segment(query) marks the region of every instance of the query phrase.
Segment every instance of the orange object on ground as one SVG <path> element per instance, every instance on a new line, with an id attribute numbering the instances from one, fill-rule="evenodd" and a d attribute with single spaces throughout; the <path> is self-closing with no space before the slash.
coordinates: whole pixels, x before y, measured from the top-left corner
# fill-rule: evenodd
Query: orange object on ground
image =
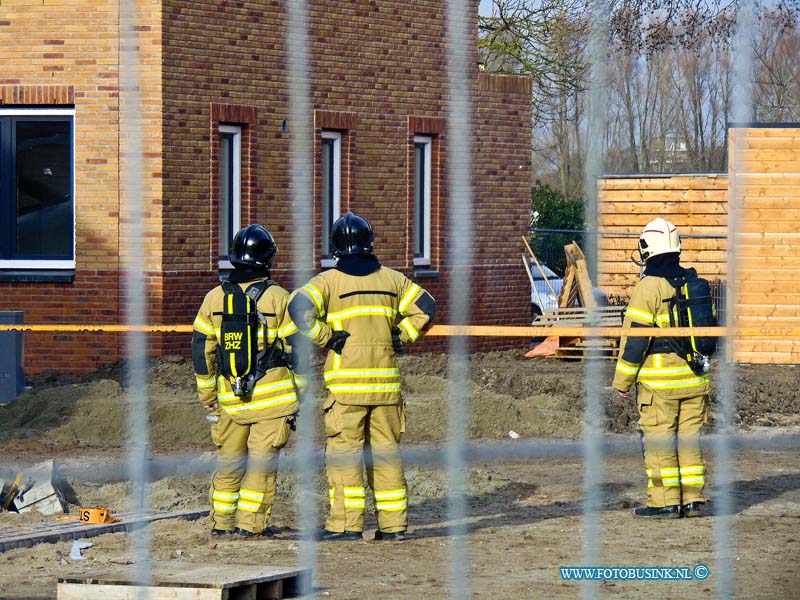
<path id="1" fill-rule="evenodd" d="M 79 514 L 79 521 L 83 523 L 90 523 L 94 524 L 111 523 L 117 522 L 117 519 L 113 518 L 108 508 L 81 508 Z"/>
<path id="2" fill-rule="evenodd" d="M 559 336 L 549 336 L 547 338 L 524 355 L 529 358 L 548 356 L 554 356 L 559 346 Z"/>

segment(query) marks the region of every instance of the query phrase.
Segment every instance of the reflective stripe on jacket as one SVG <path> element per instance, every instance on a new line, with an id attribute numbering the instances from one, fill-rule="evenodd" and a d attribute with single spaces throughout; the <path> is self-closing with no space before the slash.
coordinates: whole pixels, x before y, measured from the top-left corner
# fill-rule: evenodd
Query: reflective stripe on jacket
<path id="1" fill-rule="evenodd" d="M 398 328 L 401 341 L 406 344 L 418 339 L 431 317 L 415 303 L 424 296 L 433 304 L 433 300 L 426 291 L 397 271 L 383 267 L 367 275 L 356 276 L 334 269 L 319 274 L 296 292 L 310 301 L 300 317 L 295 314 L 299 329 L 311 338 L 314 343 L 322 347 L 330 340 L 333 331 L 346 331 L 350 334 L 340 355 L 332 351 L 328 352 L 324 370 L 325 386 L 338 403 L 360 405 L 389 405 L 400 403 L 400 376 L 396 355 L 392 345 L 392 328 Z"/>
<path id="2" fill-rule="evenodd" d="M 696 375 L 685 360 L 676 353 L 646 354 L 652 337 L 623 337 L 621 343 L 612 387 L 625 392 L 638 380 L 640 384 L 664 397 L 673 398 L 689 398 L 709 393 L 709 374 Z M 647 276 L 640 280 L 635 287 L 625 314 L 623 327 L 669 327 L 669 300 L 675 296 L 675 290 L 666 278 Z"/>
<path id="3" fill-rule="evenodd" d="M 298 409 L 298 401 L 295 384 L 300 385 L 304 382 L 286 367 L 271 368 L 256 384 L 251 395 L 240 397 L 234 395 L 230 382 L 220 375 L 217 358 L 225 292 L 219 285 L 207 294 L 194 321 L 193 361 L 198 392 L 201 402 L 207 406 L 217 401 L 221 409 L 226 411 L 239 424 L 252 423 L 294 414 Z M 259 351 L 279 338 L 275 350 L 291 351 L 286 338 L 298 331 L 287 310 L 289 293 L 278 285 L 270 285 L 258 301 L 258 309 L 264 315 L 267 325 L 267 340 L 263 340 L 263 333 L 259 331 Z M 261 279 L 238 284 L 244 290 Z"/>

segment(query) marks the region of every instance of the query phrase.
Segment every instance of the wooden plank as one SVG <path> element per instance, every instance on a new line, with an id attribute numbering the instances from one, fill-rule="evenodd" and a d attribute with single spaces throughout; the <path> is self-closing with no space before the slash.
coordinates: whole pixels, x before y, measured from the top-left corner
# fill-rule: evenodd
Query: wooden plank
<path id="1" fill-rule="evenodd" d="M 779 160 L 800 161 L 800 138 L 792 143 L 784 144 L 777 151 L 774 147 L 764 148 L 758 144 L 753 144 L 749 142 L 747 148 L 739 154 L 747 161 L 762 161 Z"/>
<path id="2" fill-rule="evenodd" d="M 785 281 L 789 281 L 793 274 L 796 275 L 797 269 L 788 265 L 786 268 L 745 269 L 739 268 L 735 276 L 738 285 L 744 285 L 749 283 L 762 282 Z"/>
<path id="3" fill-rule="evenodd" d="M 800 134 L 800 128 L 792 127 L 737 127 L 729 129 L 731 136 L 736 136 L 737 141 L 742 138 L 746 140 L 756 140 L 762 138 L 797 138 Z"/>
<path id="4" fill-rule="evenodd" d="M 546 309 L 542 315 L 535 320 L 535 326 L 594 326 L 592 327 L 603 326 L 613 327 L 622 325 L 624 307 L 620 306 L 588 307 L 587 308 L 581 307 L 568 308 Z"/>
<path id="5" fill-rule="evenodd" d="M 768 222 L 783 223 L 787 220 L 796 220 L 800 219 L 800 197 L 795 208 L 765 208 L 745 207 L 739 211 L 740 219 L 745 220 L 753 220 L 761 222 Z M 779 232 L 785 229 L 778 229 Z"/>
<path id="6" fill-rule="evenodd" d="M 800 197 L 795 197 L 784 195 L 772 195 L 760 194 L 756 195 L 748 193 L 744 200 L 744 206 L 747 210 L 748 208 L 761 209 L 774 209 L 778 210 L 789 209 L 800 207 Z M 769 191 L 774 191 L 771 187 Z"/>
<path id="7" fill-rule="evenodd" d="M 692 203 L 679 201 L 625 200 L 615 198 L 601 199 L 602 204 L 600 209 L 601 221 L 607 216 L 616 215 L 627 215 L 631 221 L 646 223 L 646 218 L 652 218 L 653 214 L 669 215 L 669 219 L 673 220 L 677 215 L 687 215 L 702 221 L 703 215 L 728 215 L 728 202 L 714 202 Z"/>
<path id="8" fill-rule="evenodd" d="M 548 288 L 553 296 L 557 296 L 557 295 L 538 259 L 534 253 L 526 237 L 522 235 L 522 239 L 527 250 L 530 256 L 533 260 L 538 270 L 538 274 L 542 277 Z M 535 289 L 534 280 L 523 254 L 523 261 L 530 280 L 532 288 Z"/>
<path id="9" fill-rule="evenodd" d="M 690 266 L 695 268 L 698 272 L 703 271 L 704 273 L 719 277 L 723 276 L 726 271 L 726 253 L 723 251 L 706 251 L 699 253 L 685 253 L 681 261 L 684 266 Z M 609 260 L 602 256 L 598 264 L 598 270 L 599 274 L 616 272 L 629 273 L 639 273 L 639 267 L 633 263 L 627 257 L 619 256 L 613 261 L 609 255 Z"/>
<path id="10" fill-rule="evenodd" d="M 57 583 L 57 600 L 139 600 L 144 597 L 148 600 L 223 600 L 224 590 L 219 589 L 165 588 L 146 586 L 130 586 L 97 584 L 93 585 L 64 583 Z"/>
<path id="11" fill-rule="evenodd" d="M 797 149 L 800 145 L 800 137 L 793 135 L 789 135 L 783 138 L 757 139 L 745 140 L 743 146 L 743 152 L 752 152 L 760 150 L 766 152 L 782 151 L 786 150 L 788 151 Z"/>
<path id="12" fill-rule="evenodd" d="M 796 233 L 774 232 L 749 232 L 745 233 L 737 233 L 736 238 L 735 248 L 743 246 L 749 246 L 765 244 L 783 243 L 800 248 L 800 232 Z"/>
<path id="13" fill-rule="evenodd" d="M 572 294 L 574 285 L 575 273 L 574 265 L 569 264 L 565 272 L 561 289 L 558 296 L 558 305 L 563 307 L 570 306 L 574 300 L 574 295 Z"/>
<path id="14" fill-rule="evenodd" d="M 727 240 L 718 238 L 685 238 L 681 240 L 682 253 L 696 251 L 715 251 L 724 250 L 727 244 Z M 629 252 L 637 249 L 638 238 L 625 236 L 625 237 L 599 236 L 598 247 L 601 250 L 614 250 L 622 252 L 626 250 Z"/>
<path id="15" fill-rule="evenodd" d="M 780 157 L 777 153 L 772 158 L 763 160 L 754 160 L 748 155 L 741 157 L 737 157 L 737 161 L 735 165 L 739 172 L 743 170 L 753 173 L 772 173 L 777 172 L 781 173 L 790 172 L 800 172 L 800 161 Z"/>
<path id="16" fill-rule="evenodd" d="M 764 186 L 773 185 L 796 186 L 800 181 L 800 173 L 796 172 L 779 172 L 769 173 L 747 172 L 739 172 L 735 174 L 735 186 L 746 186 L 738 189 L 745 190 L 750 186 Z"/>
<path id="17" fill-rule="evenodd" d="M 209 510 L 187 510 L 183 511 L 154 511 L 147 513 L 120 513 L 113 515 L 119 520 L 113 523 L 97 524 L 86 524 L 76 521 L 37 524 L 26 528 L 10 530 L 0 530 L 0 552 L 23 547 L 30 547 L 37 544 L 46 543 L 62 542 L 93 537 L 108 533 L 130 531 L 159 520 L 174 519 L 194 520 L 208 515 Z"/>
<path id="18" fill-rule="evenodd" d="M 800 267 L 800 246 L 788 244 L 768 243 L 760 244 L 738 244 L 736 250 L 737 256 L 748 256 L 767 257 L 777 255 L 781 255 L 789 257 L 793 256 L 797 256 L 797 266 Z"/>
<path id="19" fill-rule="evenodd" d="M 593 307 L 597 306 L 597 302 L 594 296 L 592 283 L 589 276 L 585 260 L 580 260 L 577 264 L 577 268 L 576 279 L 580 293 L 582 305 L 586 307 Z"/>
<path id="20" fill-rule="evenodd" d="M 770 280 L 757 282 L 753 286 L 749 282 L 746 284 L 740 280 L 737 281 L 741 289 L 746 287 L 755 288 L 762 294 L 762 299 L 767 298 L 771 299 L 772 294 L 779 293 L 786 291 L 787 287 L 786 281 L 777 281 L 774 279 L 768 279 Z M 800 309 L 798 309 L 798 314 L 800 314 Z"/>
<path id="21" fill-rule="evenodd" d="M 768 256 L 762 257 L 758 256 L 738 255 L 736 260 L 737 268 L 741 270 L 750 269 L 756 270 L 760 268 L 785 269 L 796 269 L 798 265 L 797 257 L 793 256 Z"/>
<path id="22" fill-rule="evenodd" d="M 759 197 L 780 198 L 784 197 L 791 198 L 796 196 L 797 190 L 795 185 L 779 181 L 772 181 L 774 182 L 764 183 L 752 182 L 744 184 L 740 181 L 736 191 L 737 198 L 746 197 Z"/>
<path id="23" fill-rule="evenodd" d="M 776 339 L 768 338 L 763 339 L 740 339 L 736 341 L 736 352 L 754 352 L 777 353 L 800 353 L 800 342 Z"/>
<path id="24" fill-rule="evenodd" d="M 638 268 L 629 261 L 625 262 L 621 262 L 605 263 L 603 270 L 605 274 L 634 274 L 638 277 Z M 714 263 L 703 263 L 703 272 L 705 276 L 717 277 L 725 272 L 725 265 Z M 697 261 L 687 261 L 683 264 L 687 266 L 694 266 L 697 268 Z"/>
<path id="25" fill-rule="evenodd" d="M 735 362 L 749 364 L 775 364 L 786 365 L 790 364 L 795 365 L 800 364 L 800 352 L 746 352 L 735 352 Z"/>
<path id="26" fill-rule="evenodd" d="M 58 577 L 58 600 L 136 600 L 144 596 L 156 600 L 226 600 L 230 598 L 259 600 L 283 598 L 298 591 L 300 578 L 312 576 L 310 570 L 297 569 L 258 565 L 225 564 L 213 565 L 174 561 L 163 561 L 155 564 L 150 581 L 145 585 L 137 585 L 134 567 L 123 564 L 112 573 L 93 573 Z"/>
<path id="27" fill-rule="evenodd" d="M 600 178 L 598 182 L 600 190 L 623 190 L 627 189 L 636 190 L 690 189 L 699 190 L 728 190 L 728 174 L 706 176 L 682 175 L 659 178 L 636 177 L 626 178 Z"/>
<path id="28" fill-rule="evenodd" d="M 760 304 L 739 298 L 735 310 L 736 315 L 742 317 L 755 317 L 765 320 L 772 318 L 779 318 L 783 322 L 791 321 L 800 326 L 800 316 L 798 316 L 798 308 L 800 305 L 800 299 L 796 299 L 791 303 L 779 305 L 773 304 Z M 746 295 L 747 298 L 755 298 L 755 295 Z M 764 300 L 763 294 L 760 300 Z"/>
<path id="29" fill-rule="evenodd" d="M 669 215 L 669 220 L 674 224 L 680 228 L 692 227 L 697 228 L 716 227 L 721 228 L 718 230 L 704 230 L 703 233 L 726 233 L 725 229 L 728 222 L 728 214 L 722 214 L 692 215 L 678 213 Z M 613 214 L 604 214 L 601 222 L 604 228 L 614 228 L 636 224 L 639 231 L 645 223 L 638 219 L 629 210 L 627 213 Z"/>
<path id="30" fill-rule="evenodd" d="M 604 200 L 616 201 L 623 200 L 632 201 L 636 200 L 653 202 L 664 201 L 671 201 L 685 203 L 727 202 L 729 191 L 726 189 L 695 189 L 675 187 L 671 188 L 650 189 L 633 186 L 627 189 L 599 190 L 598 197 Z"/>

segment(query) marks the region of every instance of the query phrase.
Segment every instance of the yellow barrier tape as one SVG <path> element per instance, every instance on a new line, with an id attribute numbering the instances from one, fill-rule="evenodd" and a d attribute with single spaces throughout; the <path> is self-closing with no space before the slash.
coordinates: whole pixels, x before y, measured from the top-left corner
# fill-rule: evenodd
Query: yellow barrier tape
<path id="1" fill-rule="evenodd" d="M 770 324 L 760 327 L 756 326 L 727 328 L 723 327 L 698 327 L 654 328 L 602 327 L 554 326 L 550 327 L 534 326 L 521 327 L 501 326 L 460 326 L 440 325 L 434 326 L 427 332 L 426 336 L 459 336 L 496 337 L 542 337 L 551 336 L 588 338 L 595 337 L 599 338 L 636 337 L 676 337 L 689 335 L 715 337 L 784 337 L 793 338 L 800 337 L 800 326 L 778 326 Z"/>
<path id="2" fill-rule="evenodd" d="M 426 337 L 468 336 L 473 337 L 544 337 L 551 336 L 588 338 L 647 337 L 703 336 L 714 337 L 757 338 L 763 337 L 776 338 L 800 338 L 800 326 L 767 323 L 761 326 L 746 326 L 730 328 L 721 327 L 671 328 L 649 328 L 553 326 L 517 326 L 435 325 L 427 332 Z M 15 325 L 0 325 L 0 331 L 47 332 L 127 332 L 132 331 L 152 333 L 191 333 L 194 328 L 190 325 L 94 325 L 90 324 L 62 325 L 17 324 Z"/>

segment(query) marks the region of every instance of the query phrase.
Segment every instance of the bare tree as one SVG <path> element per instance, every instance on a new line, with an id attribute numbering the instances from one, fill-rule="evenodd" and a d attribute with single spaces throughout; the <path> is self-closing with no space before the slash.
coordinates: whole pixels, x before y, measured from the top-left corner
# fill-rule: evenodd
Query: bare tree
<path id="1" fill-rule="evenodd" d="M 800 35 L 796 28 L 796 24 L 781 14 L 772 11 L 765 14 L 761 21 L 761 34 L 754 44 L 756 61 L 755 70 L 754 104 L 756 119 L 775 122 L 800 121 L 800 65 L 798 61 L 800 54 Z"/>
<path id="2" fill-rule="evenodd" d="M 731 115 L 732 78 L 731 41 L 736 22 L 737 0 L 614 0 L 609 19 L 609 112 L 602 145 L 608 170 L 629 172 L 702 170 L 715 171 L 724 169 L 727 156 L 727 125 Z M 580 195 L 585 150 L 586 125 L 584 112 L 587 71 L 586 40 L 588 29 L 586 0 L 493 0 L 493 15 L 481 18 L 479 47 L 487 71 L 524 74 L 533 80 L 533 164 L 539 178 L 566 196 Z M 800 0 L 766 0 L 772 8 L 760 8 L 758 38 L 754 40 L 757 62 L 754 72 L 754 117 L 763 120 L 800 120 L 800 34 L 796 28 Z"/>

